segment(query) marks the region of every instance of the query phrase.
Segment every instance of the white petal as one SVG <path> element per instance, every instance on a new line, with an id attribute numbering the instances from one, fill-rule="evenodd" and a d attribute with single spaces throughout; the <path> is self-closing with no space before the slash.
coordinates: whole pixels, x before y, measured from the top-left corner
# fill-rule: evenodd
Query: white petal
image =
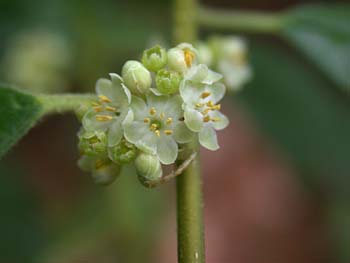
<path id="1" fill-rule="evenodd" d="M 149 126 L 142 121 L 135 121 L 130 124 L 125 126 L 124 129 L 124 135 L 126 139 L 130 142 L 134 144 L 140 149 L 146 152 L 154 154 L 156 153 L 156 138 L 154 137 L 157 137 L 154 133 L 149 130 Z"/>
<path id="2" fill-rule="evenodd" d="M 103 78 L 101 78 L 97 80 L 95 88 L 98 95 L 104 95 L 110 98 L 110 97 L 112 93 L 112 82 L 110 80 Z"/>
<path id="3" fill-rule="evenodd" d="M 108 146 L 111 147 L 116 145 L 119 143 L 123 136 L 123 129 L 120 121 L 114 121 L 114 122 L 109 129 L 108 134 Z"/>
<path id="4" fill-rule="evenodd" d="M 161 136 L 158 140 L 157 147 L 157 154 L 159 159 L 162 164 L 170 164 L 174 163 L 177 157 L 178 152 L 178 148 L 177 144 L 172 137 L 173 136 L 162 135 Z"/>
<path id="5" fill-rule="evenodd" d="M 145 102 L 140 98 L 136 96 L 132 96 L 131 108 L 133 112 L 135 120 L 143 120 L 143 118 L 145 118 L 148 112 L 148 108 Z"/>
<path id="6" fill-rule="evenodd" d="M 165 101 L 163 106 L 161 111 L 165 113 L 165 115 L 170 116 L 174 119 L 178 119 L 183 116 L 182 104 L 183 102 L 180 96 L 179 95 L 176 95 L 169 97 L 169 99 Z"/>
<path id="7" fill-rule="evenodd" d="M 224 84 L 220 82 L 217 82 L 209 86 L 206 86 L 206 90 L 210 92 L 211 93 L 210 98 L 211 101 L 216 104 L 218 102 L 224 97 L 226 89 Z"/>
<path id="8" fill-rule="evenodd" d="M 217 130 L 221 130 L 227 127 L 229 123 L 229 121 L 227 117 L 223 114 L 220 112 L 216 110 L 209 113 L 210 117 L 213 118 L 217 118 L 217 121 L 213 122 L 212 123 L 213 127 Z"/>
<path id="9" fill-rule="evenodd" d="M 85 114 L 82 120 L 82 122 L 83 126 L 86 131 L 106 131 L 115 119 L 115 116 L 112 120 L 106 121 L 100 121 L 96 120 L 96 115 L 105 115 L 112 116 L 112 113 L 108 112 L 98 113 L 91 109 Z"/>
<path id="10" fill-rule="evenodd" d="M 209 84 L 209 85 L 214 83 L 218 81 L 224 77 L 220 74 L 211 70 L 208 70 L 208 73 L 206 77 L 202 82 L 204 84 Z"/>
<path id="11" fill-rule="evenodd" d="M 199 141 L 202 146 L 210 150 L 216 151 L 215 150 L 219 149 L 219 145 L 218 145 L 216 133 L 212 126 L 208 124 L 203 127 L 203 128 L 199 133 Z"/>
<path id="12" fill-rule="evenodd" d="M 174 130 L 174 136 L 175 140 L 179 143 L 187 143 L 193 140 L 194 136 L 194 133 L 190 130 L 187 127 L 184 122 L 178 122 L 175 127 Z"/>
<path id="13" fill-rule="evenodd" d="M 203 91 L 203 85 L 199 84 L 195 84 L 188 81 L 182 80 L 182 82 L 180 84 L 180 94 L 185 103 L 190 104 L 195 104 L 198 100 L 200 97 L 200 95 Z"/>
<path id="14" fill-rule="evenodd" d="M 201 113 L 196 110 L 186 107 L 185 109 L 184 116 L 185 120 L 184 121 L 187 127 L 191 130 L 195 132 L 199 132 L 202 128 L 203 124 L 203 117 Z"/>
<path id="15" fill-rule="evenodd" d="M 158 137 L 157 137 L 155 133 L 148 131 L 149 132 L 145 133 L 144 137 L 135 144 L 137 148 L 138 148 L 143 151 L 150 154 L 156 154 L 157 144 Z"/>

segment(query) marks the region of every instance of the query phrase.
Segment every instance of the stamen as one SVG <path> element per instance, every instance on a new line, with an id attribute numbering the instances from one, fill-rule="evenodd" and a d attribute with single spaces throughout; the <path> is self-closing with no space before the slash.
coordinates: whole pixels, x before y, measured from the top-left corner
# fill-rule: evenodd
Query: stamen
<path id="1" fill-rule="evenodd" d="M 110 106 L 106 106 L 106 110 L 108 111 L 115 112 L 117 111 L 117 108 Z"/>
<path id="2" fill-rule="evenodd" d="M 221 104 L 218 104 L 213 106 L 210 108 L 213 110 L 220 110 L 221 108 Z"/>
<path id="3" fill-rule="evenodd" d="M 156 130 L 154 131 L 157 136 L 160 137 L 160 131 L 158 130 Z"/>
<path id="4" fill-rule="evenodd" d="M 151 124 L 150 130 L 154 131 L 157 130 L 158 127 L 157 124 L 153 123 L 154 124 Z"/>
<path id="5" fill-rule="evenodd" d="M 95 106 L 100 106 L 100 103 L 97 102 L 93 102 L 91 103 L 93 107 L 94 106 L 97 107 Z"/>
<path id="6" fill-rule="evenodd" d="M 144 123 L 150 123 L 150 118 L 144 118 Z"/>
<path id="7" fill-rule="evenodd" d="M 204 115 L 208 114 L 208 113 L 211 109 L 212 108 L 207 108 L 201 113 Z"/>
<path id="8" fill-rule="evenodd" d="M 188 49 L 184 50 L 184 57 L 187 67 L 191 67 L 195 56 L 193 52 Z"/>
<path id="9" fill-rule="evenodd" d="M 108 121 L 112 120 L 112 116 L 106 115 L 96 115 L 96 120 L 99 121 Z"/>
<path id="10" fill-rule="evenodd" d="M 209 107 L 213 107 L 214 105 L 214 104 L 211 100 L 207 102 L 207 106 Z"/>
<path id="11" fill-rule="evenodd" d="M 196 103 L 195 107 L 196 105 L 196 108 L 200 108 L 204 106 L 204 104 L 200 103 Z"/>
<path id="12" fill-rule="evenodd" d="M 212 120 L 210 121 L 217 122 L 218 122 L 222 119 L 218 117 L 214 117 L 210 119 Z"/>
<path id="13" fill-rule="evenodd" d="M 99 112 L 103 111 L 103 107 L 101 106 L 94 106 L 93 108 L 95 112 Z"/>
<path id="14" fill-rule="evenodd" d="M 166 124 L 168 125 L 172 124 L 173 121 L 171 117 L 169 117 L 168 119 L 167 117 Z"/>
<path id="15" fill-rule="evenodd" d="M 207 115 L 203 117 L 203 121 L 205 122 L 209 122 L 210 121 L 210 117 Z"/>
<path id="16" fill-rule="evenodd" d="M 98 97 L 99 97 L 101 102 L 105 102 L 108 103 L 112 101 L 106 96 L 104 95 L 99 95 Z"/>
<path id="17" fill-rule="evenodd" d="M 164 134 L 168 135 L 172 135 L 173 134 L 173 130 L 164 130 Z"/>
<path id="18" fill-rule="evenodd" d="M 200 97 L 203 99 L 204 99 L 211 95 L 211 93 L 206 91 L 202 93 Z"/>
<path id="19" fill-rule="evenodd" d="M 150 115 L 152 115 L 156 114 L 156 110 L 155 107 L 151 107 L 150 112 L 149 110 Z"/>
<path id="20" fill-rule="evenodd" d="M 161 120 L 164 119 L 165 115 L 164 113 L 161 113 L 159 117 Z"/>

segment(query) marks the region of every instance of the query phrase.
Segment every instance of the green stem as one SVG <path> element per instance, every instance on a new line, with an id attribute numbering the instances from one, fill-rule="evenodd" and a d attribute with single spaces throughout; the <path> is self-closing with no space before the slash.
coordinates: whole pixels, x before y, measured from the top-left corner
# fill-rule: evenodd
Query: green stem
<path id="1" fill-rule="evenodd" d="M 41 102 L 43 109 L 43 115 L 54 113 L 60 113 L 77 110 L 82 104 L 87 103 L 93 100 L 96 97 L 92 94 L 65 94 L 55 95 L 41 94 L 36 96 L 39 101 Z"/>
<path id="2" fill-rule="evenodd" d="M 203 215 L 202 188 L 200 170 L 199 154 L 188 166 L 184 173 L 178 176 L 176 181 L 177 197 L 177 222 L 178 244 L 178 263 L 205 263 L 205 257 L 204 232 Z M 196 41 L 198 30 L 196 21 L 198 6 L 197 0 L 175 0 L 175 17 L 174 40 L 175 44 L 182 42 L 192 42 Z M 199 148 L 198 144 L 189 146 L 193 151 L 198 152 Z"/>
<path id="3" fill-rule="evenodd" d="M 284 23 L 284 15 L 280 13 L 276 14 L 259 12 L 249 11 L 235 11 L 221 10 L 219 9 L 215 10 L 207 8 L 201 7 L 198 13 L 197 20 L 200 25 L 208 28 L 215 29 L 219 29 L 241 31 L 255 33 L 275 33 L 279 32 L 282 28 Z"/>

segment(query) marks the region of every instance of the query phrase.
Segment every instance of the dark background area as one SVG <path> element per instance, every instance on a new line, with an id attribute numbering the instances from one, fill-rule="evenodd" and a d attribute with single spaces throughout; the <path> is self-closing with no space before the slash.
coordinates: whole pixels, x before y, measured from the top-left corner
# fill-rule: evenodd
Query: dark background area
<path id="1" fill-rule="evenodd" d="M 246 263 L 279 262 L 349 262 L 350 222 L 349 202 L 350 164 L 350 111 L 349 94 L 340 88 L 286 39 L 276 36 L 238 33 L 249 41 L 249 57 L 255 76 L 240 94 L 226 96 L 223 109 L 231 121 L 229 128 L 219 133 L 220 152 L 202 151 L 202 168 L 204 179 L 207 262 L 235 262 Z M 124 167 L 122 177 L 106 188 L 94 185 L 88 175 L 81 172 L 76 165 L 78 155 L 76 133 L 80 127 L 74 115 L 58 115 L 44 118 L 0 161 L 0 263 L 49 262 L 176 262 L 176 239 L 174 182 L 150 191 L 139 184 L 132 167 Z M 0 0 L 0 79 L 8 82 L 8 53 L 18 35 L 42 31 L 52 33 L 65 40 L 69 62 L 61 76 L 67 84 L 58 92 L 76 92 L 93 91 L 96 79 L 107 76 L 109 72 L 119 72 L 124 61 L 139 58 L 141 51 L 152 43 L 159 42 L 168 44 L 171 36 L 171 1 L 86 1 Z M 278 11 L 308 3 L 319 3 L 322 1 L 253 1 L 205 0 L 204 5 L 214 7 L 268 11 Z M 216 32 L 202 29 L 200 38 L 204 39 L 212 33 L 234 34 L 238 32 Z M 37 72 L 38 78 L 46 72 Z"/>

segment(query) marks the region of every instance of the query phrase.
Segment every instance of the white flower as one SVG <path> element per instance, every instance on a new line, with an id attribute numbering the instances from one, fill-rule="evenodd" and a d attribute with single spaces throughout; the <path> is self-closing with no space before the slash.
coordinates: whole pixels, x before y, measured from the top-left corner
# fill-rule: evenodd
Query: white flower
<path id="1" fill-rule="evenodd" d="M 146 102 L 140 98 L 135 96 L 132 97 L 131 108 L 132 110 L 124 124 L 124 135 L 127 140 L 143 151 L 157 156 L 162 164 L 168 164 L 174 163 L 178 154 L 178 147 L 177 143 L 186 143 L 192 140 L 194 134 L 185 126 L 183 119 L 183 112 L 181 107 L 182 101 L 179 95 L 174 95 L 170 97 L 166 96 L 157 96 L 150 94 L 147 98 Z"/>
<path id="2" fill-rule="evenodd" d="M 214 72 L 208 69 L 207 65 L 201 64 L 200 65 L 193 67 L 186 75 L 180 86 L 180 93 L 184 101 L 183 105 L 185 122 L 188 128 L 194 132 L 199 132 L 199 141 L 201 145 L 211 150 L 217 150 L 219 147 L 217 141 L 216 130 L 224 129 L 229 123 L 227 117 L 220 112 L 221 105 L 217 104 L 223 97 L 225 93 L 225 85 L 219 81 L 222 78 L 220 74 Z"/>
<path id="3" fill-rule="evenodd" d="M 84 129 L 88 132 L 95 132 L 97 131 L 108 132 L 108 146 L 114 146 L 119 143 L 123 135 L 122 123 L 127 115 L 131 98 L 130 91 L 125 86 L 121 77 L 114 73 L 110 73 L 111 80 L 105 79 L 99 79 L 96 84 L 96 91 L 99 98 L 99 102 L 95 102 L 92 109 L 91 109 L 83 116 L 82 122 Z"/>

